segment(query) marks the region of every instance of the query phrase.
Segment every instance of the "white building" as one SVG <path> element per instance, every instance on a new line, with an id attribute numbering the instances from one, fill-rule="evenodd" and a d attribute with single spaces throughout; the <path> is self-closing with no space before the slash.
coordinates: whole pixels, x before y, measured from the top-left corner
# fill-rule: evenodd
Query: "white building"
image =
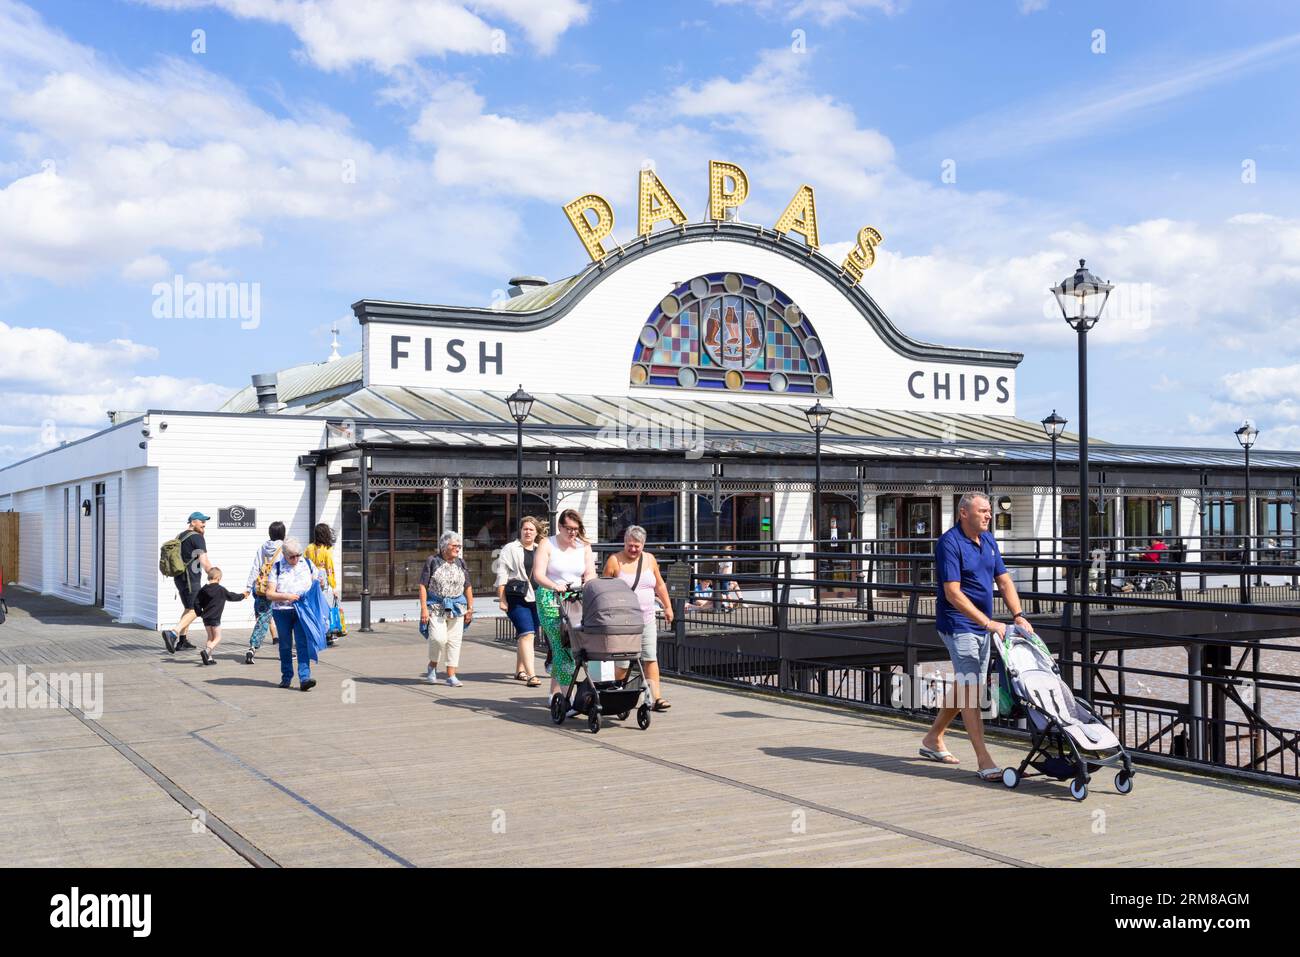
<path id="1" fill-rule="evenodd" d="M 1031 552 L 1052 535 L 1051 449 L 1039 423 L 1016 418 L 1016 354 L 920 343 L 897 329 L 865 291 L 817 251 L 750 224 L 716 222 L 680 226 L 636 240 L 560 283 L 521 279 L 497 309 L 360 301 L 352 308 L 363 328 L 361 354 L 266 375 L 211 414 L 158 410 L 119 416 L 109 429 L 0 470 L 0 509 L 20 513 L 20 564 L 5 580 L 76 602 L 101 605 L 122 620 L 156 627 L 181 615 L 173 584 L 157 572 L 158 550 L 196 508 L 210 515 L 207 542 L 230 587 L 241 586 L 270 521 L 281 520 L 303 541 L 318 520 L 341 531 L 336 558 L 349 600 L 361 594 L 363 484 L 372 497 L 366 542 L 373 600 L 410 602 L 419 568 L 444 528 L 461 530 L 477 588 L 489 581 L 490 556 L 515 526 L 515 427 L 503 399 L 521 384 L 537 399 L 524 431 L 527 512 L 579 508 L 589 528 L 608 541 L 633 521 L 648 528 L 652 541 L 713 539 L 715 494 L 721 539 L 794 542 L 810 539 L 814 443 L 802 410 L 819 399 L 833 414 L 822 440 L 823 536 L 835 516 L 839 538 L 881 539 L 921 550 L 950 520 L 954 496 L 970 487 L 991 491 L 1006 552 Z M 1183 544 L 1188 558 L 1240 555 L 1243 520 L 1241 455 L 1231 450 L 1151 449 L 1091 444 L 1092 492 L 1105 506 L 1093 518 L 1093 535 L 1116 551 L 1156 534 Z M 1294 559 L 1294 510 L 1300 455 L 1257 451 L 1252 455 L 1254 529 Z M 1061 534 L 1077 535 L 1074 438 L 1067 434 L 1060 444 Z M 248 625 L 252 603 L 228 606 L 226 624 Z"/>

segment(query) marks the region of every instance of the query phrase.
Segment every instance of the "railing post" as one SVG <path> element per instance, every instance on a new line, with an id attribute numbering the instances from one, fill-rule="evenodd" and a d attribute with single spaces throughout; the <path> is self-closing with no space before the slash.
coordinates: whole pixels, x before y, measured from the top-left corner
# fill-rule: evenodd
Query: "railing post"
<path id="1" fill-rule="evenodd" d="M 1035 563 L 1032 572 L 1032 590 L 1037 593 L 1039 590 L 1039 567 L 1037 563 L 1041 557 L 1040 540 L 1035 539 Z M 1038 598 L 1034 598 L 1034 611 L 1036 614 L 1041 612 L 1041 600 Z"/>
<path id="2" fill-rule="evenodd" d="M 1190 760 L 1202 760 L 1204 755 L 1204 738 L 1203 683 L 1198 680 L 1203 674 L 1204 647 L 1200 643 L 1192 642 L 1187 646 L 1188 668 L 1188 697 L 1190 709 L 1189 727 L 1188 756 Z"/>
<path id="3" fill-rule="evenodd" d="M 913 642 L 919 603 L 919 592 L 914 591 L 909 595 L 903 651 L 904 655 L 903 667 L 904 671 L 904 680 L 908 682 L 907 691 L 904 695 L 903 701 L 914 705 L 908 710 L 915 710 L 915 704 L 914 697 L 911 693 L 917 686 L 916 676 L 917 658 L 916 648 Z"/>
<path id="4" fill-rule="evenodd" d="M 1067 569 L 1066 582 L 1066 598 L 1062 607 L 1061 624 L 1062 642 L 1060 656 L 1060 665 L 1062 672 L 1062 676 L 1070 688 L 1074 690 L 1073 645 L 1073 609 L 1074 579 Z"/>
<path id="5" fill-rule="evenodd" d="M 777 627 L 779 633 L 789 629 L 789 602 L 791 586 L 790 581 L 792 575 L 791 558 L 787 555 L 779 561 L 783 564 L 784 572 L 783 580 L 781 584 L 777 615 Z"/>
<path id="6" fill-rule="evenodd" d="M 865 582 L 867 599 L 867 619 L 870 623 L 875 621 L 875 588 L 874 573 L 879 565 L 875 557 L 876 543 L 872 542 L 870 548 L 871 557 L 866 564 L 866 578 Z"/>

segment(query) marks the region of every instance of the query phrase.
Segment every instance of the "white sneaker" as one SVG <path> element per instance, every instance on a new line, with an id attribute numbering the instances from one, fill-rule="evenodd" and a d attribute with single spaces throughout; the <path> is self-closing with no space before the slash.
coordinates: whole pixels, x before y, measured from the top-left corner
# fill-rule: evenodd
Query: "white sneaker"
<path id="1" fill-rule="evenodd" d="M 455 675 L 449 675 L 446 679 L 446 684 L 451 687 L 460 687 L 462 683 Z"/>
<path id="2" fill-rule="evenodd" d="M 430 667 L 426 669 L 425 677 L 427 682 L 431 684 L 436 684 L 438 680 L 436 668 Z"/>

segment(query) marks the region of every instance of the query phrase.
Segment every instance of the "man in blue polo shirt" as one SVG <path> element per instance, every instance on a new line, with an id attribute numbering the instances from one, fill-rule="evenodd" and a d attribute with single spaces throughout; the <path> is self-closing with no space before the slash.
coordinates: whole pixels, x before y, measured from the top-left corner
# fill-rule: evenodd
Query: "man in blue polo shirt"
<path id="1" fill-rule="evenodd" d="M 960 763 L 944 746 L 944 733 L 960 712 L 976 754 L 980 777 L 987 781 L 1000 780 L 1002 772 L 985 747 L 978 694 L 989 664 L 991 649 L 990 632 L 1004 637 L 1006 626 L 992 619 L 994 580 L 1008 609 L 1013 610 L 1016 622 L 1027 631 L 1032 628 L 1020 610 L 1021 604 L 1013 582 L 1005 566 L 994 536 L 989 531 L 993 511 L 987 496 L 979 492 L 968 492 L 959 500 L 958 522 L 937 540 L 935 554 L 937 594 L 936 627 L 950 655 L 954 668 L 956 683 L 953 706 L 941 708 L 920 749 L 920 755 L 945 764 Z"/>

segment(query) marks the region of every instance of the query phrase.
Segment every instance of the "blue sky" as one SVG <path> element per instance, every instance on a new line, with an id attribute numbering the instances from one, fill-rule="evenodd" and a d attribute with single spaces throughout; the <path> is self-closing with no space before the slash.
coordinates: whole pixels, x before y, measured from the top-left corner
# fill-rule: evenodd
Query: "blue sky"
<path id="1" fill-rule="evenodd" d="M 877 225 L 886 241 L 864 284 L 903 332 L 935 342 L 1022 350 L 1017 413 L 1035 420 L 1054 408 L 1075 421 L 1074 341 L 1064 322 L 1045 311 L 1046 290 L 1081 258 L 1124 290 L 1091 338 L 1093 434 L 1122 442 L 1228 447 L 1243 416 L 1258 422 L 1263 447 L 1300 448 L 1300 151 L 1300 9 L 1289 3 L 1158 2 L 779 0 L 645 4 L 570 0 L 314 0 L 60 0 L 30 5 L 0 0 L 0 463 L 102 427 L 105 409 L 213 408 L 252 374 L 326 357 L 331 323 L 341 320 L 345 352 L 360 343 L 347 306 L 359 297 L 486 305 L 513 274 L 572 275 L 586 260 L 559 207 L 587 190 L 613 200 L 619 240 L 634 233 L 636 171 L 649 159 L 693 220 L 704 215 L 709 158 L 744 165 L 754 190 L 741 218 L 770 224 L 800 182 L 816 186 L 824 252 L 838 259 L 861 224 Z M 260 322 L 156 317 L 153 285 L 175 277 L 258 284 Z"/>

